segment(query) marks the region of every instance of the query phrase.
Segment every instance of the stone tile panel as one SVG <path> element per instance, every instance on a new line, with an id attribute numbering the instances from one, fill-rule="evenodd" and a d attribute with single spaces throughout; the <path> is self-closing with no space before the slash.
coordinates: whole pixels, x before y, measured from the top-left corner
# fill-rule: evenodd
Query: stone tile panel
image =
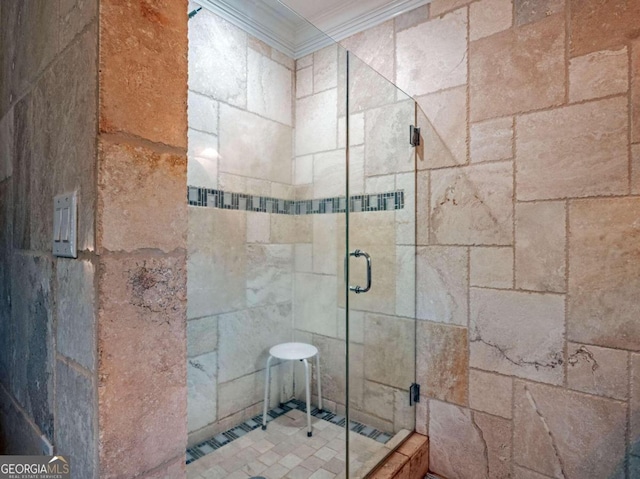
<path id="1" fill-rule="evenodd" d="M 470 285 L 473 286 L 508 289 L 513 286 L 513 269 L 514 260 L 513 249 L 508 247 L 490 248 L 470 248 Z"/>
<path id="2" fill-rule="evenodd" d="M 427 395 L 428 397 L 467 406 L 469 393 L 468 372 L 467 329 L 465 328 L 422 321 L 417 323 L 417 370 L 416 374 L 417 382 L 421 384 L 421 394 Z"/>
<path id="3" fill-rule="evenodd" d="M 134 256 L 101 255 L 99 286 L 101 293 L 99 297 L 99 377 L 100 467 L 105 478 L 132 477 L 141 474 L 178 455 L 184 454 L 187 433 L 186 342 L 186 267 L 184 255 L 159 257 L 148 253 Z"/>
<path id="4" fill-rule="evenodd" d="M 431 242 L 438 244 L 477 245 L 510 245 L 513 241 L 513 208 L 512 204 L 513 192 L 513 164 L 509 162 L 500 162 L 464 167 L 431 171 L 431 210 L 430 214 Z"/>
<path id="5" fill-rule="evenodd" d="M 606 3 L 596 0 L 567 0 L 570 11 L 570 29 L 571 33 L 570 46 L 570 56 L 572 57 L 623 45 L 630 39 L 637 38 L 640 34 L 640 27 L 636 21 L 640 16 L 640 4 L 635 1 L 629 1 Z"/>
<path id="6" fill-rule="evenodd" d="M 465 84 L 467 80 L 466 56 L 467 52 L 467 9 L 460 9 L 441 17 L 418 25 L 409 29 L 398 32 L 396 36 L 396 57 L 397 61 L 396 80 L 398 87 L 412 96 L 421 95 L 456 86 Z M 431 14 L 433 19 L 439 9 L 438 1 L 431 3 Z"/>
<path id="7" fill-rule="evenodd" d="M 505 117 L 471 124 L 470 129 L 470 159 L 472 163 L 487 161 L 507 160 L 513 157 L 513 119 L 510 117 Z"/>
<path id="8" fill-rule="evenodd" d="M 625 194 L 628 190 L 628 122 L 627 99 L 622 97 L 564 107 L 554 110 L 528 114 L 518 119 L 516 126 L 516 166 L 517 196 L 519 200 L 550 199 Z"/>
<path id="9" fill-rule="evenodd" d="M 558 105 L 564 101 L 565 89 L 564 85 L 565 75 L 564 48 L 565 35 L 563 15 L 554 15 L 536 23 L 508 30 L 471 43 L 469 54 L 470 112 L 472 122 Z"/>
<path id="10" fill-rule="evenodd" d="M 197 48 L 188 49 L 187 18 L 187 1 L 174 2 L 166 0 L 150 4 L 124 3 L 118 0 L 108 0 L 100 3 L 100 117 L 99 126 L 101 132 L 120 132 L 135 135 L 151 141 L 183 148 L 187 146 L 186 126 L 187 120 L 185 105 L 187 100 L 187 56 L 176 53 L 190 51 L 190 59 L 196 62 L 201 52 L 205 58 L 212 58 L 211 52 L 206 54 Z M 208 13 L 195 18 L 196 24 L 189 24 L 189 30 L 195 33 L 201 31 L 196 27 Z M 210 46 L 206 41 L 194 41 L 191 45 Z"/>
<path id="11" fill-rule="evenodd" d="M 475 368 L 556 384 L 562 384 L 564 376 L 563 368 L 564 358 L 564 297 L 559 295 L 476 289 L 472 287 L 470 295 L 470 365 Z"/>
<path id="12" fill-rule="evenodd" d="M 487 445 L 483 436 L 483 432 L 474 420 L 474 413 L 467 409 L 430 399 L 429 404 L 429 455 L 429 467 L 432 473 L 449 478 L 471 479 L 486 478 L 489 467 Z"/>
<path id="13" fill-rule="evenodd" d="M 101 141 L 99 146 L 100 156 L 98 187 L 99 214 L 98 229 L 98 242 L 101 250 L 118 251 L 133 251 L 140 248 L 155 248 L 165 252 L 169 252 L 186 246 L 187 219 L 185 212 L 186 157 L 178 154 L 162 153 L 139 146 Z"/>
<path id="14" fill-rule="evenodd" d="M 514 460 L 518 464 L 551 477 L 573 479 L 593 479 L 607 477 L 624 477 L 625 437 L 620 432 L 625 430 L 626 414 L 626 405 L 620 402 L 559 389 L 543 385 L 517 381 L 515 387 L 514 446 Z"/>
<path id="15" fill-rule="evenodd" d="M 465 164 L 467 160 L 467 130 L 466 126 L 467 110 L 467 100 L 466 87 L 459 87 L 423 96 L 417 98 L 418 104 L 426 116 L 427 128 L 421 131 L 426 146 L 424 158 L 427 163 L 426 167 L 435 168 Z"/>
<path id="16" fill-rule="evenodd" d="M 569 261 L 568 312 L 567 325 L 569 339 L 576 342 L 623 349 L 640 350 L 640 324 L 638 320 L 637 293 L 640 287 L 640 225 L 638 221 L 640 214 L 640 198 L 621 198 L 577 201 L 571 203 L 570 210 Z"/>
<path id="17" fill-rule="evenodd" d="M 570 388 L 584 392 L 624 400 L 628 397 L 627 385 L 628 369 L 627 365 L 628 353 L 624 351 L 568 342 L 567 347 L 567 383 Z"/>
<path id="18" fill-rule="evenodd" d="M 628 72 L 628 56 L 627 47 L 615 50 L 599 51 L 571 59 L 569 65 L 569 98 L 571 102 L 575 102 L 624 93 L 629 89 Z"/>
<path id="19" fill-rule="evenodd" d="M 468 300 L 468 256 L 465 248 L 457 247 L 449 247 L 431 246 L 429 247 L 418 247 L 416 251 L 416 283 L 417 295 L 416 302 L 416 318 L 437 322 L 467 326 Z"/>
<path id="20" fill-rule="evenodd" d="M 540 203 L 517 203 L 516 208 L 516 247 L 515 251 L 516 283 L 517 288 L 539 291 L 562 292 L 566 291 L 566 281 L 565 277 L 566 267 L 565 249 L 566 245 L 566 208 L 564 202 L 542 202 Z"/>
<path id="21" fill-rule="evenodd" d="M 513 379 L 510 377 L 493 374 L 482 371 L 471 369 L 469 377 L 469 406 L 473 409 L 485 412 L 494 415 L 510 419 L 512 415 L 512 401 Z"/>

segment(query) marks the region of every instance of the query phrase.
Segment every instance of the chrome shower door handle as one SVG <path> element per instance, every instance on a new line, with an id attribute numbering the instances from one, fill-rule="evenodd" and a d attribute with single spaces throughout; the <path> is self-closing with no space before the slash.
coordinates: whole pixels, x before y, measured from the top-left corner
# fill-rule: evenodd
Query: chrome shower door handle
<path id="1" fill-rule="evenodd" d="M 369 254 L 363 251 L 357 249 L 348 255 L 353 256 L 357 258 L 362 256 L 366 259 L 367 265 L 367 283 L 366 287 L 358 286 L 349 286 L 349 289 L 357 294 L 364 293 L 368 292 L 371 288 L 372 282 L 372 277 L 371 258 Z"/>

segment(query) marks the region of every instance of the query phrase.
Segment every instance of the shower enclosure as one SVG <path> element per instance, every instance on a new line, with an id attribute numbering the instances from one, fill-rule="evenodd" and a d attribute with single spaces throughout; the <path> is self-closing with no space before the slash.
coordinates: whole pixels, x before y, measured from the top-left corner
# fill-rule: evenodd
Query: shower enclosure
<path id="1" fill-rule="evenodd" d="M 203 6 L 189 21 L 188 306 L 188 469 L 193 477 L 205 470 L 218 468 L 220 476 L 309 477 L 306 472 L 322 470 L 340 477 L 363 477 L 415 428 L 415 330 L 416 150 L 410 128 L 416 124 L 416 103 L 368 65 L 276 1 L 246 2 L 209 1 L 190 5 L 191 12 Z M 319 350 L 323 410 L 319 410 L 316 367 L 312 379 L 313 437 L 306 437 L 304 371 L 300 362 L 272 362 L 268 429 L 261 431 L 266 366 L 270 347 L 292 341 L 311 344 Z"/>

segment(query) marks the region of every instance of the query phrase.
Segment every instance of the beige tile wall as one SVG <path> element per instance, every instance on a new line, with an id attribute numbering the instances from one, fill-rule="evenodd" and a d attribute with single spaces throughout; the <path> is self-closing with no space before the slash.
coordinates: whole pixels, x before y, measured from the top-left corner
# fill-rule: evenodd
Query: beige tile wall
<path id="1" fill-rule="evenodd" d="M 417 429 L 430 434 L 430 468 L 447 478 L 569 478 L 636 477 L 640 474 L 636 351 L 640 350 L 640 200 L 637 196 L 640 107 L 639 45 L 637 38 L 640 2 L 579 0 L 434 0 L 430 5 L 401 16 L 344 42 L 377 70 L 417 99 L 421 108 L 424 145 L 418 165 L 418 253 L 417 258 L 418 374 L 424 396 L 418 411 Z M 373 48 L 388 59 L 382 67 L 368 54 Z"/>

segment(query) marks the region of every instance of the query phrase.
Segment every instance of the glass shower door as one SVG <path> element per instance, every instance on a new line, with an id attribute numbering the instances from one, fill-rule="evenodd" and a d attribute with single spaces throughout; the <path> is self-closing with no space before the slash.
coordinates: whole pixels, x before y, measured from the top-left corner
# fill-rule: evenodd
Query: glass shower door
<path id="1" fill-rule="evenodd" d="M 350 204 L 345 216 L 345 234 L 344 255 L 348 257 L 347 280 L 339 297 L 344 302 L 348 351 L 348 417 L 351 422 L 348 440 L 349 478 L 363 477 L 413 430 L 415 425 L 415 408 L 410 401 L 410 390 L 415 380 L 415 151 L 410 141 L 410 127 L 416 124 L 415 102 L 350 51 L 345 66 L 345 86 L 348 93 L 344 120 L 348 141 L 348 169 L 347 196 Z"/>

